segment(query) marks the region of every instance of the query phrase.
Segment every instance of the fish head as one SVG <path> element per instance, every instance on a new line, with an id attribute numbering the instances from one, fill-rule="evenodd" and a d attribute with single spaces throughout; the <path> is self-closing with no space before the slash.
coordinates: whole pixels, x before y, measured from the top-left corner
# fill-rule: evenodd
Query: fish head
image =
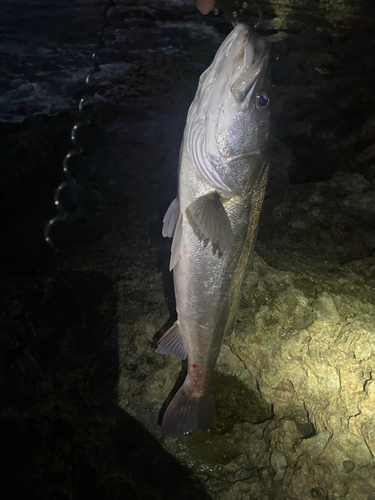
<path id="1" fill-rule="evenodd" d="M 195 155 L 196 163 L 203 176 L 222 192 L 243 194 L 249 190 L 259 172 L 260 165 L 264 163 L 265 152 L 270 132 L 270 100 L 266 75 L 269 58 L 269 53 L 265 41 L 256 37 L 253 29 L 243 24 L 238 24 L 228 36 L 220 47 L 211 66 L 202 75 L 196 97 L 189 112 L 188 118 L 199 132 L 187 137 L 190 142 L 190 149 Z"/>

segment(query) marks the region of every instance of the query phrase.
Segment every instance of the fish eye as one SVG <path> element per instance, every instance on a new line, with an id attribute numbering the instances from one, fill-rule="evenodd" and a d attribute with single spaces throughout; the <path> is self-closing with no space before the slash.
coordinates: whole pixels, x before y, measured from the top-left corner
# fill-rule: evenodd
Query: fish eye
<path id="1" fill-rule="evenodd" d="M 270 100 L 267 94 L 260 94 L 262 95 L 258 95 L 256 99 L 256 105 L 258 109 L 264 109 L 268 107 L 269 106 Z"/>

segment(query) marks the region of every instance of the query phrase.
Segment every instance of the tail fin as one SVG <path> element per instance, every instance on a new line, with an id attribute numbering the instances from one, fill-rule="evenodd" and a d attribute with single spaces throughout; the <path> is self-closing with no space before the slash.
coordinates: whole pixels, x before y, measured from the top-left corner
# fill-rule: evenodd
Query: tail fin
<path id="1" fill-rule="evenodd" d="M 175 437 L 192 431 L 196 429 L 208 430 L 212 422 L 214 414 L 214 400 L 212 392 L 206 393 L 198 397 L 191 390 L 187 390 L 186 380 L 170 403 L 163 417 L 161 426 L 164 432 L 169 435 Z"/>

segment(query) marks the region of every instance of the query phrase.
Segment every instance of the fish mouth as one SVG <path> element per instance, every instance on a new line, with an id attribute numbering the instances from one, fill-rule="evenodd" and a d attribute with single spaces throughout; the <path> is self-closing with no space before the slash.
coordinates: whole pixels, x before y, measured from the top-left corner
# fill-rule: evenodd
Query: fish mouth
<path id="1" fill-rule="evenodd" d="M 238 28 L 240 33 L 237 39 L 241 41 L 241 45 L 244 46 L 243 58 L 240 70 L 240 74 L 230 87 L 231 93 L 237 102 L 247 104 L 256 89 L 258 89 L 263 85 L 265 73 L 268 64 L 269 54 L 265 41 L 261 39 L 256 38 L 255 33 L 252 29 L 244 25 L 239 25 L 235 28 Z"/>
<path id="2" fill-rule="evenodd" d="M 202 177 L 222 193 L 229 195 L 233 194 L 233 190 L 222 178 L 227 171 L 226 161 L 233 156 L 239 154 L 232 141 L 227 139 L 230 135 L 234 139 L 239 133 L 232 128 L 242 127 L 241 137 L 246 137 L 246 145 L 249 137 L 247 130 L 249 123 L 247 111 L 251 97 L 258 94 L 264 82 L 269 57 L 265 42 L 257 38 L 254 29 L 240 22 L 226 38 L 218 50 L 211 65 L 201 76 L 199 85 L 194 99 L 189 109 L 184 136 L 187 151 L 190 158 L 199 171 Z"/>

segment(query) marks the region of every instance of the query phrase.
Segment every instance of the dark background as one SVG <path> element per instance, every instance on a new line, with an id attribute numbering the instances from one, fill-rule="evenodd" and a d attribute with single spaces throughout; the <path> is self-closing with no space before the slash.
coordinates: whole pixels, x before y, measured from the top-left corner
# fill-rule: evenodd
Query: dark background
<path id="1" fill-rule="evenodd" d="M 162 217 L 175 191 L 178 154 L 186 116 L 200 74 L 212 59 L 219 43 L 231 28 L 224 16 L 201 16 L 192 4 L 117 2 L 108 9 L 106 2 L 11 1 L 0 4 L 1 105 L 0 144 L 1 261 L 0 418 L 0 476 L 2 499 L 209 498 L 207 494 L 140 424 L 119 409 L 116 402 L 119 367 L 116 330 L 119 291 L 142 270 L 163 273 L 166 297 L 173 315 L 173 292 L 168 267 L 169 242 L 161 239 Z M 267 199 L 282 195 L 290 183 L 309 183 L 330 179 L 334 172 L 358 172 L 371 182 L 375 176 L 374 17 L 372 1 L 280 1 L 258 2 L 264 15 L 258 31 L 270 40 L 273 118 L 272 171 Z M 74 123 L 85 123 L 77 134 L 84 151 L 68 164 L 78 188 L 68 188 L 61 198 L 72 217 L 51 227 L 51 236 L 59 251 L 51 250 L 43 240 L 43 227 L 55 214 L 53 191 L 64 179 L 61 160 L 73 146 L 69 134 Z M 145 307 L 143 291 L 130 289 L 123 314 L 131 325 Z M 88 87 L 83 81 L 95 50 L 98 62 L 109 71 Z M 78 100 L 96 93 L 100 96 L 86 113 L 78 113 Z M 228 18 L 237 5 L 228 2 L 219 5 Z"/>

